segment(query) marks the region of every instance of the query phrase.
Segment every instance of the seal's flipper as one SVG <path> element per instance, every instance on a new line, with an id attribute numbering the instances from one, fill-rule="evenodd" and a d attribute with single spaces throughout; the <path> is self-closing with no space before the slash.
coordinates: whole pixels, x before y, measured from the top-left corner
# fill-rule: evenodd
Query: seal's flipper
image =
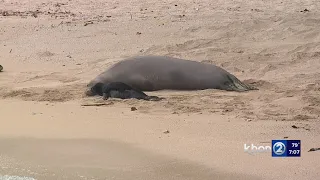
<path id="1" fill-rule="evenodd" d="M 235 91 L 242 92 L 252 90 L 259 90 L 258 88 L 254 87 L 244 83 L 245 82 L 241 82 L 238 78 L 237 79 L 234 75 L 230 74 L 228 75 L 227 76 L 227 77 L 229 81 L 226 83 L 224 85 L 223 89 L 226 90 L 231 91 Z"/>

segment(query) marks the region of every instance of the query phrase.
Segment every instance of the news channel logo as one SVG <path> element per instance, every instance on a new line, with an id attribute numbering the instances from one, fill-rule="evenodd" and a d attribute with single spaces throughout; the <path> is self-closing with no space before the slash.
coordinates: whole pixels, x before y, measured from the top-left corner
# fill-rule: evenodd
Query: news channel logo
<path id="1" fill-rule="evenodd" d="M 272 157 L 301 157 L 301 141 L 299 140 L 272 140 Z"/>

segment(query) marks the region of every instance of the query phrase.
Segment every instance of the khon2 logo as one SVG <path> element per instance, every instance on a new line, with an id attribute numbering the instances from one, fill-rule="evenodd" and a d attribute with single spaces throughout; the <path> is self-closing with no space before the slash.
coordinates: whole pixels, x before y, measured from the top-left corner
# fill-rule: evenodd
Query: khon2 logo
<path id="1" fill-rule="evenodd" d="M 301 155 L 301 141 L 299 140 L 272 140 L 272 157 L 300 157 Z"/>

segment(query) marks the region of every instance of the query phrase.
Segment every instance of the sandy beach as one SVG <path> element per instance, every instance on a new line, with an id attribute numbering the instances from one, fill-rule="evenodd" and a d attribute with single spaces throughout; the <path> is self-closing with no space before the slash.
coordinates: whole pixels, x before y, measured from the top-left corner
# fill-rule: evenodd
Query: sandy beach
<path id="1" fill-rule="evenodd" d="M 94 180 L 117 179 L 175 180 L 250 179 L 319 179 L 320 151 L 308 151 L 312 148 L 320 148 L 320 2 L 312 0 L 248 0 L 244 1 L 224 0 L 211 1 L 171 0 L 92 1 L 76 0 L 49 1 L 45 0 L 0 0 L 0 63 L 4 68 L 0 75 L 0 180 L 12 178 L 28 180 L 83 179 Z M 155 91 L 146 93 L 166 98 L 158 102 L 131 99 L 127 100 L 112 99 L 104 101 L 99 97 L 84 97 L 87 83 L 109 67 L 125 58 L 138 55 L 158 55 L 182 58 L 220 66 L 243 81 L 256 86 L 260 90 L 241 93 L 218 90 L 184 91 Z M 273 158 L 270 151 L 252 154 L 244 151 L 244 145 L 270 146 L 273 139 L 301 140 L 301 157 Z M 83 105 L 103 102 L 107 105 L 97 107 Z M 138 110 L 132 111 L 132 106 Z"/>

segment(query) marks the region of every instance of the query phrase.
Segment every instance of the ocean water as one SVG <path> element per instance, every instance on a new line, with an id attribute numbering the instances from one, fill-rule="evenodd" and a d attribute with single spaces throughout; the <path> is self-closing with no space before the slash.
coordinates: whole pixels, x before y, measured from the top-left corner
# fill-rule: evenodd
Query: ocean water
<path id="1" fill-rule="evenodd" d="M 18 176 L 4 175 L 0 175 L 0 180 L 37 180 L 31 177 L 22 177 Z"/>

